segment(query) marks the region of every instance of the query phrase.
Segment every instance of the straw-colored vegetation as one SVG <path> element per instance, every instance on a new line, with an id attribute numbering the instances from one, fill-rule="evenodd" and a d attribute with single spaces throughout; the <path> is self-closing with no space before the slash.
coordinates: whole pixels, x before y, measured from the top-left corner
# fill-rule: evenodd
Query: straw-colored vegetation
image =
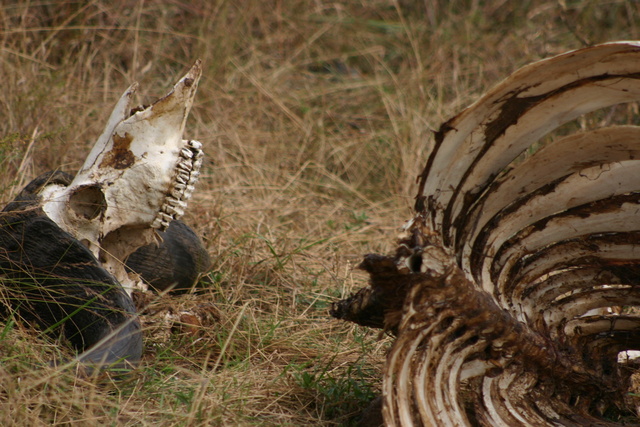
<path id="1" fill-rule="evenodd" d="M 363 285 L 367 277 L 355 269 L 363 253 L 391 251 L 397 228 L 410 216 L 416 180 L 431 142 L 431 130 L 523 64 L 574 48 L 608 40 L 640 38 L 640 10 L 636 1 L 377 0 L 373 1 L 177 1 L 92 0 L 56 2 L 3 1 L 0 7 L 0 200 L 3 206 L 34 176 L 57 167 L 74 173 L 101 130 L 114 103 L 132 80 L 141 82 L 141 104 L 163 94 L 198 57 L 204 61 L 203 79 L 187 127 L 187 136 L 201 140 L 207 155 L 204 173 L 185 220 L 202 235 L 214 260 L 205 293 L 158 299 L 143 315 L 146 356 L 141 368 L 124 379 L 82 378 L 50 367 L 48 362 L 69 349 L 13 320 L 0 324 L 0 425 L 349 425 L 380 389 L 380 368 L 390 341 L 373 331 L 329 319 L 329 303 Z M 167 313 L 189 310 L 203 314 L 203 327 L 182 327 L 167 320 Z"/>

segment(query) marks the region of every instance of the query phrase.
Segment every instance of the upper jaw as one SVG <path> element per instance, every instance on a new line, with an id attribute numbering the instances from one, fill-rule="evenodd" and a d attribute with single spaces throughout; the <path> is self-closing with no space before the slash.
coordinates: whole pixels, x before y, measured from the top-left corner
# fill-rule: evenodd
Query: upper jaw
<path id="1" fill-rule="evenodd" d="M 138 109 L 132 114 L 131 101 L 139 85 L 135 82 L 123 94 L 114 109 L 103 132 L 99 138 L 76 176 L 77 182 L 91 177 L 102 170 L 112 168 L 118 170 L 127 169 L 137 159 L 150 155 L 148 162 L 159 161 L 165 163 L 169 160 L 174 160 L 176 154 L 182 147 L 182 136 L 187 118 L 193 102 L 202 70 L 199 59 L 184 77 L 180 79 L 169 93 L 146 108 Z M 170 150 L 173 156 L 167 156 L 164 149 Z"/>

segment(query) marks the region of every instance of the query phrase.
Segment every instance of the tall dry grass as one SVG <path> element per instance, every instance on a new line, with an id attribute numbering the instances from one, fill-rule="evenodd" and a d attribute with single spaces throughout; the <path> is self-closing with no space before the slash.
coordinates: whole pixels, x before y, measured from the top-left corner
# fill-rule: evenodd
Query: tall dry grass
<path id="1" fill-rule="evenodd" d="M 376 332 L 333 321 L 327 315 L 329 303 L 364 284 L 366 277 L 354 268 L 364 253 L 390 251 L 398 225 L 410 217 L 416 181 L 431 143 L 431 133 L 443 122 L 519 66 L 560 52 L 608 40 L 640 38 L 640 12 L 635 1 L 406 1 L 177 1 L 3 1 L 0 8 L 0 200 L 6 204 L 26 182 L 42 172 L 57 168 L 75 172 L 101 130 L 115 101 L 132 81 L 141 82 L 140 104 L 163 94 L 197 57 L 204 61 L 204 74 L 187 128 L 188 136 L 201 140 L 208 155 L 203 176 L 186 219 L 203 237 L 215 262 L 203 295 L 158 299 L 144 315 L 146 356 L 142 368 L 124 380 L 104 378 L 81 379 L 48 366 L 48 360 L 67 350 L 50 339 L 10 319 L 0 331 L 0 425 L 341 425 L 354 423 L 358 413 L 379 391 L 379 370 L 390 342 Z M 205 320 L 199 331 L 181 327 L 166 319 L 182 310 L 201 311 Z"/>

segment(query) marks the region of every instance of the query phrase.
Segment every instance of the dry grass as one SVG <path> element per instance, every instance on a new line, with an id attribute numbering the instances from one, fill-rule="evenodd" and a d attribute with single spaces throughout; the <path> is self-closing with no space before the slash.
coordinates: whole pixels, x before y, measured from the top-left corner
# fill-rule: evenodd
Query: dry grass
<path id="1" fill-rule="evenodd" d="M 416 180 L 430 146 L 432 130 L 519 66 L 566 50 L 608 40 L 640 38 L 640 10 L 634 1 L 410 1 L 177 1 L 94 0 L 73 2 L 3 2 L 0 9 L 0 202 L 7 203 L 25 183 L 40 173 L 57 167 L 74 172 L 101 130 L 115 101 L 132 80 L 142 83 L 140 104 L 164 93 L 197 57 L 204 61 L 204 74 L 188 126 L 188 136 L 201 140 L 208 156 L 204 174 L 186 219 L 203 237 L 215 262 L 205 294 L 161 299 L 144 316 L 147 355 L 142 368 L 123 381 L 100 378 L 81 380 L 46 365 L 62 348 L 25 327 L 9 321 L 0 333 L 0 424 L 5 425 L 340 425 L 352 423 L 355 415 L 378 391 L 381 365 L 389 342 L 370 331 L 328 319 L 329 302 L 363 285 L 367 277 L 353 268 L 365 252 L 389 252 L 398 226 L 410 216 Z M 207 310 L 209 322 L 193 334 L 164 320 L 168 307 Z"/>

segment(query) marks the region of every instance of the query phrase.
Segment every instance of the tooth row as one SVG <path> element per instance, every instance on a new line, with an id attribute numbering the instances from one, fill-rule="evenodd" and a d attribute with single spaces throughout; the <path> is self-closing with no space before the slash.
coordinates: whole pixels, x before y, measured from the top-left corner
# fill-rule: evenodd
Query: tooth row
<path id="1" fill-rule="evenodd" d="M 187 147 L 180 149 L 180 157 L 176 166 L 176 174 L 173 185 L 151 226 L 162 231 L 166 230 L 172 220 L 180 218 L 183 215 L 187 205 L 186 201 L 192 196 L 194 190 L 194 186 L 199 176 L 199 171 L 202 165 L 204 154 L 201 149 L 202 145 L 199 141 L 183 141 Z"/>

